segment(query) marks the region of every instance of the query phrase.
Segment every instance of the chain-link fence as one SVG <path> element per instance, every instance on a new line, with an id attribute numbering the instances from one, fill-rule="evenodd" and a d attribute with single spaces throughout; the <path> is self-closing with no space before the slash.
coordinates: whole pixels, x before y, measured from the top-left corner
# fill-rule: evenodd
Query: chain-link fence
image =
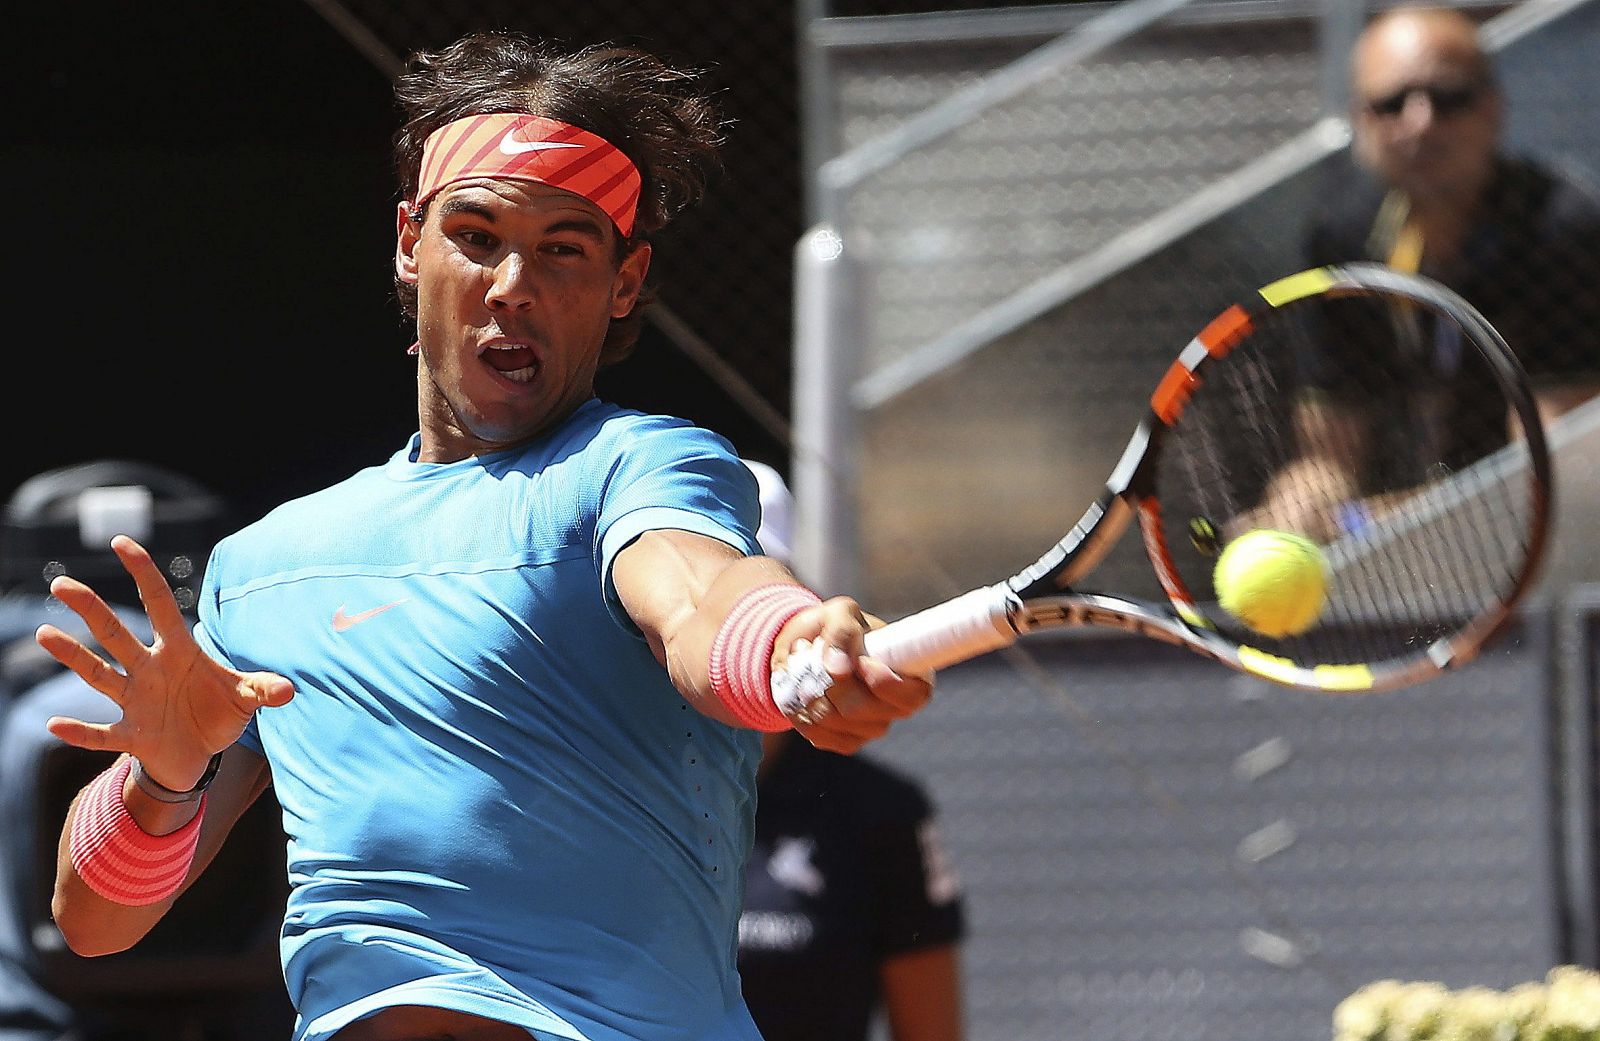
<path id="1" fill-rule="evenodd" d="M 654 345 L 618 372 L 632 403 L 683 411 L 673 385 L 700 378 L 724 396 L 690 414 L 778 464 L 792 448 L 797 487 L 812 510 L 810 578 L 891 617 L 1026 564 L 1094 497 L 1172 354 L 1223 304 L 1305 264 L 1302 243 L 1315 212 L 1358 195 L 1324 187 L 1348 156 L 1344 61 L 1369 4 L 1353 0 L 1143 0 L 1069 5 L 919 0 L 676 0 L 598 0 L 555 6 L 488 0 L 295 0 L 340 34 L 342 60 L 390 75 L 406 54 L 478 29 L 517 29 L 570 42 L 639 43 L 678 63 L 705 68 L 732 120 L 724 178 L 657 243 L 664 304 Z M 930 781 L 971 900 L 967 993 L 971 1039 L 1281 1041 L 1326 1037 L 1331 1004 L 1378 972 L 1503 985 L 1534 977 L 1596 927 L 1567 914 L 1591 864 L 1578 856 L 1549 751 L 1575 718 L 1554 716 L 1543 695 L 1593 663 L 1551 669 L 1548 617 L 1534 612 L 1461 681 L 1356 704 L 1292 696 L 1166 650 L 1114 640 L 1042 642 L 1030 652 L 948 671 L 936 704 L 877 747 Z M 1463 3 L 1487 31 L 1505 95 L 1507 148 L 1588 179 L 1600 166 L 1600 4 L 1575 0 Z M 795 242 L 815 222 L 827 220 L 852 278 L 821 313 L 836 372 L 801 390 L 789 435 L 793 359 Z M 206 216 L 242 206 L 239 195 L 207 194 L 184 147 L 152 151 L 142 119 L 101 119 L 94 139 L 132 138 L 117 183 L 136 201 L 185 187 Z M 1580 430 L 1557 438 L 1563 503 L 1553 576 L 1593 577 L 1596 497 Z M 291 483 L 268 460 L 334 455 L 321 423 L 284 424 L 271 448 L 215 467 L 257 483 Z M 1557 279 L 1502 264 L 1500 293 L 1541 314 L 1600 297 L 1600 281 Z M 236 123 L 205 111 L 189 86 L 183 118 L 245 139 L 224 188 L 280 161 Z M 291 200 L 290 212 L 380 191 L 381 141 L 358 179 Z M 194 295 L 226 295 L 194 259 L 141 247 L 140 266 L 178 273 Z M 1096 577 L 1130 592 L 1154 592 L 1132 543 Z M 348 139 L 349 122 L 293 111 L 279 137 Z M 216 398 L 214 370 L 200 365 L 170 410 L 185 415 Z M 138 61 L 175 60 L 145 39 L 103 78 L 108 95 Z M 1562 345 L 1595 358 L 1594 327 L 1577 324 Z M 1515 347 L 1545 334 L 1507 326 Z M 334 264 L 322 281 L 347 287 L 350 276 Z M 320 455 L 289 443 L 303 426 Z M 71 205 L 38 206 L 59 223 Z"/>
<path id="2" fill-rule="evenodd" d="M 816 112 L 839 150 L 816 177 L 816 215 L 842 234 L 849 271 L 816 314 L 835 344 L 848 339 L 830 369 L 842 382 L 809 392 L 851 399 L 830 428 L 810 431 L 830 452 L 809 460 L 826 479 L 806 482 L 807 446 L 796 461 L 815 527 L 840 526 L 810 563 L 888 612 L 908 610 L 1027 562 L 1046 535 L 1095 496 L 1170 357 L 1209 316 L 1257 286 L 1316 262 L 1391 258 L 1380 243 L 1378 192 L 1351 175 L 1343 104 L 1328 68 L 1330 29 L 1319 8 L 1288 4 L 1140 4 L 1058 11 L 1056 27 L 992 14 L 931 26 L 912 44 L 867 38 L 830 53 L 831 103 Z M 1513 170 L 1496 189 L 1494 217 L 1444 272 L 1499 324 L 1541 381 L 1596 381 L 1592 231 L 1566 228 L 1544 178 Z M 1582 8 L 1541 23 L 1562 5 L 1466 7 L 1497 43 L 1506 103 L 1506 146 L 1574 179 L 1573 198 L 1591 196 L 1600 145 L 1589 121 L 1565 117 L 1586 110 L 1597 87 L 1578 43 L 1596 16 Z M 1112 28 L 1123 36 L 1074 48 L 1074 33 L 1142 6 L 1149 15 Z M 971 503 L 988 505 L 983 539 L 972 538 Z M 1036 65 L 1010 90 L 983 92 L 1030 63 Z M 1134 581 L 1144 568 L 1137 558 L 1105 581 Z"/>
<path id="3" fill-rule="evenodd" d="M 890 617 L 1003 578 L 1033 561 L 1098 495 L 1168 363 L 1206 320 L 1263 284 L 1316 263 L 1365 259 L 1417 267 L 1456 285 L 1500 326 L 1553 408 L 1600 388 L 1600 244 L 1593 235 L 1600 134 L 1586 114 L 1600 98 L 1600 5 L 1579 2 L 1461 3 L 1495 57 L 1508 162 L 1459 226 L 1412 218 L 1353 161 L 1352 130 L 1374 133 L 1426 103 L 1460 142 L 1495 126 L 1492 92 L 1470 74 L 1459 83 L 1369 81 L 1350 98 L 1350 50 L 1366 18 L 1389 4 L 1125 2 L 818 22 L 803 61 L 811 234 L 799 255 L 795 478 L 801 501 L 801 564 Z M 1045 639 L 946 671 L 940 706 L 899 728 L 880 749 L 932 781 L 975 906 L 968 979 L 973 1038 L 1314 1038 L 1328 1035 L 1334 1003 L 1368 979 L 1391 974 L 1497 986 L 1542 976 L 1552 960 L 1571 956 L 1569 903 L 1592 886 L 1592 835 L 1555 826 L 1593 797 L 1551 748 L 1586 724 L 1552 709 L 1567 686 L 1545 650 L 1548 626 L 1540 604 L 1472 670 L 1417 691 L 1355 703 L 1297 696 L 1145 644 L 1111 638 Z M 1598 415 L 1591 406 L 1553 426 L 1563 499 L 1546 595 L 1597 573 L 1588 520 L 1600 502 L 1591 472 Z M 1137 537 L 1130 536 L 1091 577 L 1097 588 L 1160 599 Z M 1405 246 L 1425 223 L 1420 256 Z"/>

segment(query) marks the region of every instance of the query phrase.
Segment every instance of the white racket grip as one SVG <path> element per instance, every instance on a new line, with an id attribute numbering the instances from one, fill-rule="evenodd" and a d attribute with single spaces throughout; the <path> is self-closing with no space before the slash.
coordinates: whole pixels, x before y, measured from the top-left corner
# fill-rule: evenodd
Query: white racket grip
<path id="1" fill-rule="evenodd" d="M 899 672 L 926 672 L 955 664 L 1010 645 L 1019 638 L 1010 618 L 1019 605 L 1014 595 L 1004 584 L 978 589 L 893 622 L 866 634 L 865 646 L 868 656 L 875 657 Z"/>
<path id="2" fill-rule="evenodd" d="M 978 589 L 866 633 L 865 652 L 899 672 L 914 673 L 936 670 L 1013 644 L 1019 637 L 1009 618 L 1021 604 L 1004 584 Z M 821 662 L 821 646 L 813 644 L 789 656 L 785 667 L 772 675 L 772 693 L 776 706 L 789 717 L 801 713 L 830 687 L 833 680 Z"/>

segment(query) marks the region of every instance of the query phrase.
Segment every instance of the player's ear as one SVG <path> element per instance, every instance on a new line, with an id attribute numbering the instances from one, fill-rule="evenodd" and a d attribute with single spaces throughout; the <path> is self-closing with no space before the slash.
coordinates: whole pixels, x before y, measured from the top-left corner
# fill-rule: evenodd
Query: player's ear
<path id="1" fill-rule="evenodd" d="M 403 283 L 415 285 L 418 281 L 415 251 L 421 232 L 421 224 L 412 218 L 412 205 L 403 199 L 397 206 L 397 241 L 395 257 L 396 277 Z"/>
<path id="2" fill-rule="evenodd" d="M 613 282 L 613 296 L 610 314 L 612 318 L 623 318 L 632 311 L 642 290 L 651 260 L 652 252 L 649 243 L 640 242 L 623 258 Z"/>

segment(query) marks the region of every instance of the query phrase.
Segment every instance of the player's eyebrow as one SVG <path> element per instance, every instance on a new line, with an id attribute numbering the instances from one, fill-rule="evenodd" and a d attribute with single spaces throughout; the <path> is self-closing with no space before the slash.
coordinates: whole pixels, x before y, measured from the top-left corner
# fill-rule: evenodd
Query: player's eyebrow
<path id="1" fill-rule="evenodd" d="M 487 207 L 464 198 L 456 196 L 443 200 L 438 207 L 438 214 L 441 218 L 465 214 L 475 216 L 491 223 L 497 221 L 494 213 Z"/>
<path id="2" fill-rule="evenodd" d="M 602 244 L 607 240 L 606 231 L 598 221 L 585 218 L 569 218 L 550 225 L 545 231 L 550 232 L 570 232 L 584 235 L 593 239 Z"/>
<path id="3" fill-rule="evenodd" d="M 571 217 L 554 222 L 543 230 L 547 233 L 577 233 L 594 240 L 599 244 L 604 244 L 607 240 L 606 230 L 598 220 L 585 217 Z M 454 196 L 439 203 L 438 216 L 442 218 L 460 215 L 471 215 L 491 224 L 498 222 L 495 212 L 487 206 L 459 196 Z"/>

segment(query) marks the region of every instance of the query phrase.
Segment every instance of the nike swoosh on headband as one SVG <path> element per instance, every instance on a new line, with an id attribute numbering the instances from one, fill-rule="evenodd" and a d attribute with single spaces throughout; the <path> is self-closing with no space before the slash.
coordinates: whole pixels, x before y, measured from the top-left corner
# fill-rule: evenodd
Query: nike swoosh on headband
<path id="1" fill-rule="evenodd" d="M 516 139 L 513 131 L 509 131 L 500 139 L 499 150 L 506 155 L 516 155 L 530 152 L 554 149 L 583 148 L 582 144 L 575 142 L 521 141 Z"/>
<path id="2" fill-rule="evenodd" d="M 642 186 L 640 171 L 620 149 L 596 134 L 558 120 L 522 113 L 484 113 L 460 118 L 432 132 L 424 145 L 414 206 L 421 207 L 436 193 L 452 183 L 476 177 L 534 181 L 570 192 L 593 203 L 612 220 L 624 237 L 632 235 Z"/>

